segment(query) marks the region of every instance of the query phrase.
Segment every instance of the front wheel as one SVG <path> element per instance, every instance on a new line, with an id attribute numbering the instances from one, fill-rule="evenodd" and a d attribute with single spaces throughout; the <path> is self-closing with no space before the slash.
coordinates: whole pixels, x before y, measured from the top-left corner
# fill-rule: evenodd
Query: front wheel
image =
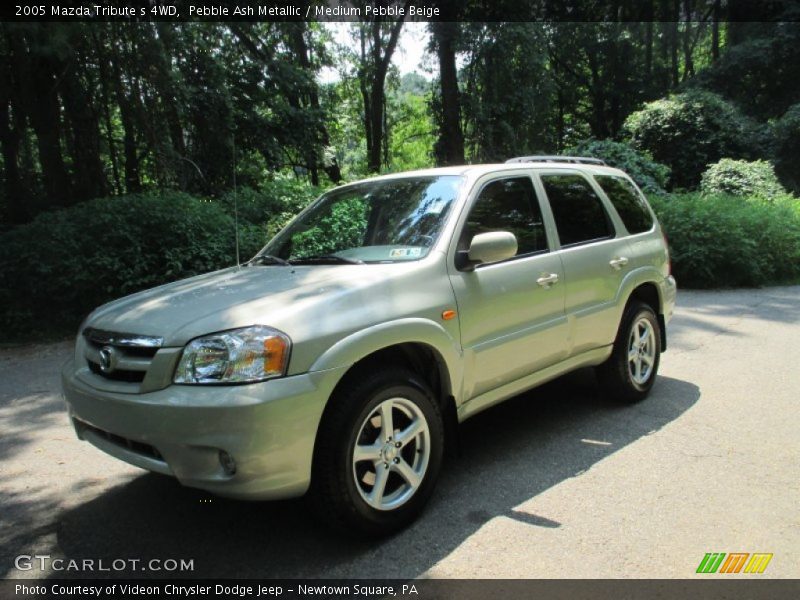
<path id="1" fill-rule="evenodd" d="M 387 535 L 407 525 L 419 514 L 433 491 L 442 460 L 444 437 L 441 413 L 430 390 L 412 371 L 396 368 L 388 368 L 345 383 L 335 393 L 321 425 L 316 445 L 310 498 L 316 513 L 329 523 L 360 535 Z"/>
<path id="2" fill-rule="evenodd" d="M 628 402 L 640 401 L 648 395 L 654 383 L 660 362 L 661 342 L 661 333 L 656 316 L 651 307 L 643 303 L 635 302 L 629 305 L 624 312 L 612 353 L 608 360 L 597 368 L 598 378 L 609 395 L 614 398 Z"/>

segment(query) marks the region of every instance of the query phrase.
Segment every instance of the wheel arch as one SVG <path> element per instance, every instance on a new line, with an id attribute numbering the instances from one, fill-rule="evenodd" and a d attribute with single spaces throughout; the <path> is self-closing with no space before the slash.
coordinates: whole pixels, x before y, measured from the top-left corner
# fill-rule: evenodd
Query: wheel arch
<path id="1" fill-rule="evenodd" d="M 634 284 L 628 295 L 627 300 L 623 308 L 623 315 L 626 308 L 634 301 L 639 301 L 649 306 L 655 314 L 658 322 L 660 332 L 661 346 L 660 350 L 663 352 L 667 350 L 666 323 L 663 308 L 663 303 L 662 292 L 659 286 L 655 281 L 645 279 Z"/>
<path id="2" fill-rule="evenodd" d="M 420 378 L 432 391 L 439 405 L 444 423 L 447 450 L 457 449 L 457 404 L 461 391 L 462 357 L 456 342 L 444 328 L 434 322 L 423 319 L 403 319 L 358 332 L 340 341 L 315 361 L 312 370 L 321 370 L 344 366 L 348 367 L 333 388 L 320 421 L 320 427 L 325 421 L 326 414 L 337 391 L 349 381 L 365 372 L 387 366 L 401 366 L 407 368 Z"/>

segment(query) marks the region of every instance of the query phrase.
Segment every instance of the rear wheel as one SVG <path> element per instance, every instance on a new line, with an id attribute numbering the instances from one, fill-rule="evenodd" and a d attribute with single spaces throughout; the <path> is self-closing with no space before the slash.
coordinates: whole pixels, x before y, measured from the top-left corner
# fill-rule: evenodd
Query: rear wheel
<path id="1" fill-rule="evenodd" d="M 628 402 L 640 401 L 648 395 L 654 383 L 660 362 L 661 342 L 661 333 L 656 316 L 651 307 L 641 302 L 632 302 L 625 310 L 610 358 L 602 365 L 597 368 L 598 378 L 608 394 L 617 399 Z"/>
<path id="2" fill-rule="evenodd" d="M 387 535 L 407 525 L 420 513 L 433 491 L 441 463 L 444 438 L 441 413 L 430 390 L 414 373 L 405 369 L 390 368 L 344 383 L 333 396 L 318 433 L 312 477 L 311 500 L 317 514 L 329 523 L 361 535 Z"/>

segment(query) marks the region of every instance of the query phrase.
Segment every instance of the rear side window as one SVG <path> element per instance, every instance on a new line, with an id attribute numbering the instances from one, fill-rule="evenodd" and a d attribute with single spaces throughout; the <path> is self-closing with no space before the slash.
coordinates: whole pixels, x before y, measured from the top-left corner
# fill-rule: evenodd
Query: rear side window
<path id="1" fill-rule="evenodd" d="M 473 237 L 478 234 L 497 231 L 508 231 L 516 236 L 518 244 L 517 256 L 548 250 L 546 235 L 542 215 L 530 177 L 515 177 L 492 181 L 482 189 L 468 216 L 459 244 L 459 249 L 468 249 Z"/>
<path id="2" fill-rule="evenodd" d="M 598 175 L 595 179 L 611 201 L 623 222 L 629 233 L 633 234 L 642 233 L 650 230 L 654 224 L 652 215 L 648 209 L 645 200 L 631 182 L 625 178 L 616 176 Z"/>
<path id="3" fill-rule="evenodd" d="M 553 214 L 562 247 L 613 237 L 614 232 L 601 199 L 595 192 L 587 180 L 576 174 L 567 174 L 563 175 L 545 175 L 541 177 Z"/>

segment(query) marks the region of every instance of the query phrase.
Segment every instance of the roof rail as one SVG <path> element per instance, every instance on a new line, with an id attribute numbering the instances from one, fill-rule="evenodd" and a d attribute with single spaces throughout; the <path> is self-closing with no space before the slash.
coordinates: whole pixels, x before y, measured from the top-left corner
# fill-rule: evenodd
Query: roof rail
<path id="1" fill-rule="evenodd" d="M 569 163 L 599 165 L 604 166 L 607 164 L 602 159 L 587 157 L 561 156 L 553 155 L 554 156 L 542 155 L 535 155 L 531 156 L 527 156 L 515 157 L 507 160 L 506 163 L 546 162 Z"/>

